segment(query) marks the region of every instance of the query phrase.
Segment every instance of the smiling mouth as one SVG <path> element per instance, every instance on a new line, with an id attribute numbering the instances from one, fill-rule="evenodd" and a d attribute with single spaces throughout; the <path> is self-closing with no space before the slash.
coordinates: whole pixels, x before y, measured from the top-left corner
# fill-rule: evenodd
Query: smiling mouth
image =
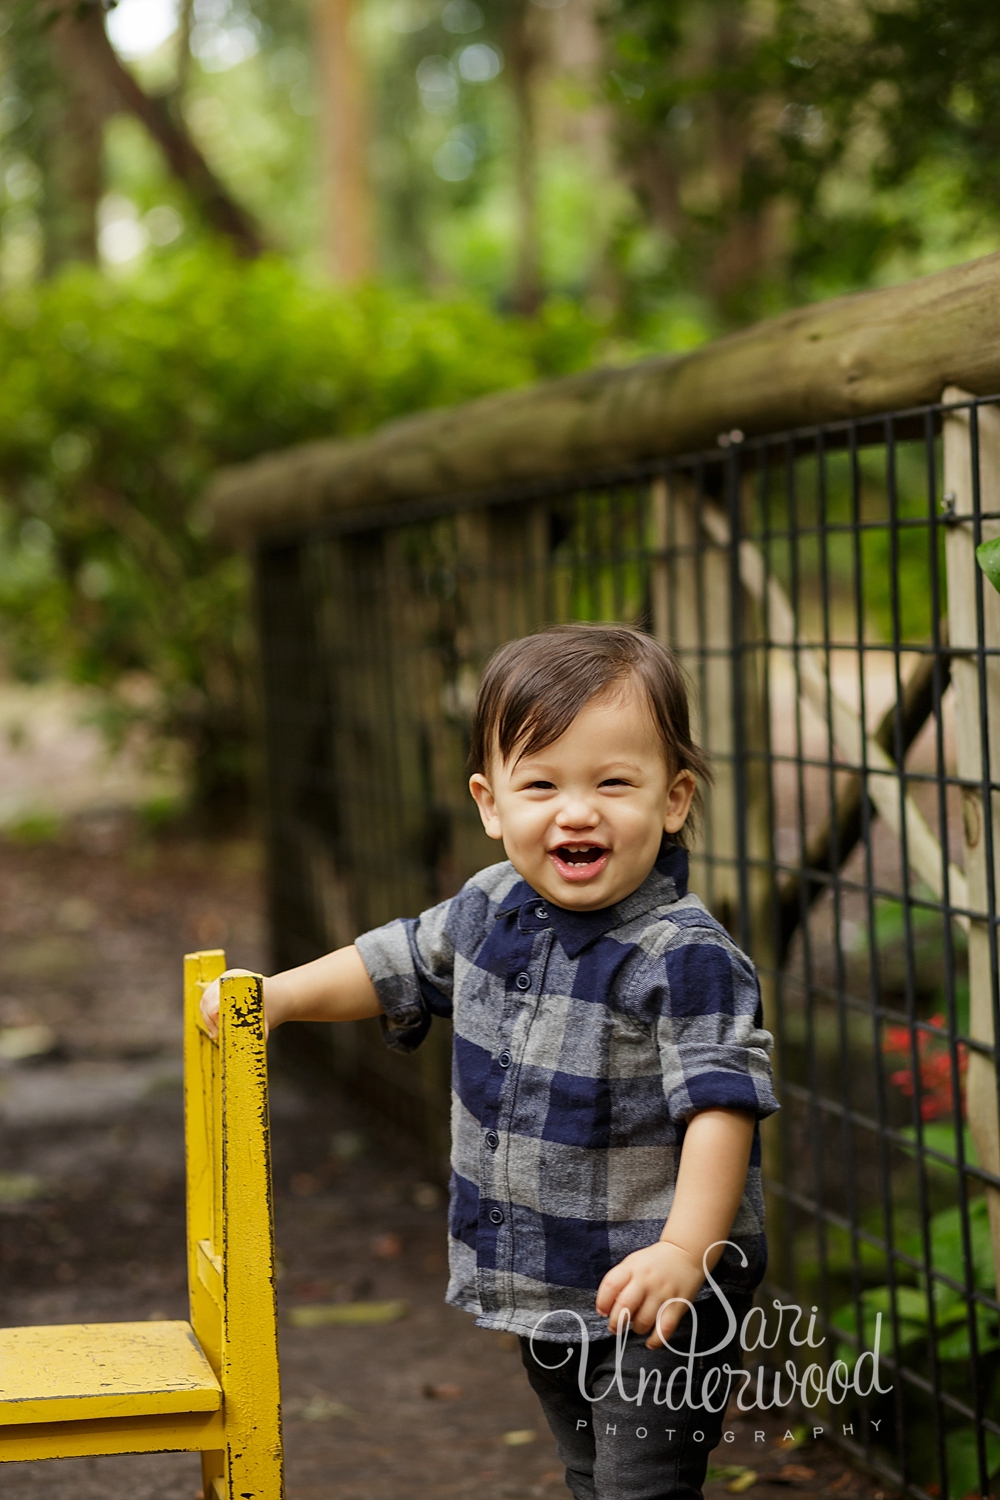
<path id="1" fill-rule="evenodd" d="M 580 867 L 595 864 L 606 854 L 607 850 L 602 846 L 561 845 L 552 851 L 560 861 L 567 865 Z"/>

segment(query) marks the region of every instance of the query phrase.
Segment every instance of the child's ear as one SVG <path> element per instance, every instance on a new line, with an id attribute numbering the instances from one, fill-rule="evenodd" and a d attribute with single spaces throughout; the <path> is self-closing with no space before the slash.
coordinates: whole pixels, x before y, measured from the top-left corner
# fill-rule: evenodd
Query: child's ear
<path id="1" fill-rule="evenodd" d="M 474 773 L 470 779 L 469 788 L 478 808 L 485 831 L 490 838 L 497 840 L 502 838 L 500 819 L 497 812 L 495 796 L 487 778 L 480 773 Z"/>
<path id="2" fill-rule="evenodd" d="M 696 788 L 696 782 L 693 773 L 688 770 L 681 770 L 674 778 L 668 790 L 666 814 L 664 821 L 664 830 L 669 834 L 678 832 L 687 819 Z"/>

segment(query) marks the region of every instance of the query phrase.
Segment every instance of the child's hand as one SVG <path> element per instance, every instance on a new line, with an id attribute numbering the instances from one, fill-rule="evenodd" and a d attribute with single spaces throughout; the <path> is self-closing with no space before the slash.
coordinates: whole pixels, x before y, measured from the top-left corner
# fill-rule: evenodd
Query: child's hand
<path id="1" fill-rule="evenodd" d="M 670 1298 L 683 1298 L 692 1301 L 705 1280 L 704 1268 L 684 1249 L 668 1241 L 661 1241 L 627 1256 L 607 1273 L 599 1288 L 596 1301 L 597 1311 L 608 1318 L 610 1331 L 616 1334 L 620 1316 L 628 1309 L 632 1327 L 638 1334 L 650 1333 L 645 1346 L 653 1350 L 669 1339 L 688 1310 L 683 1301 L 670 1302 Z M 657 1333 L 657 1312 L 663 1308 Z"/>
<path id="2" fill-rule="evenodd" d="M 207 985 L 203 993 L 200 1005 L 201 1014 L 209 1034 L 213 1039 L 218 1036 L 220 1000 L 220 986 L 222 978 L 241 977 L 255 977 L 252 972 L 238 968 L 226 969 L 224 974 Z M 268 1032 L 267 1020 L 265 1015 L 265 1038 Z"/>
<path id="3" fill-rule="evenodd" d="M 300 967 L 270 976 L 264 980 L 264 1037 L 273 1029 L 287 1021 L 334 1021 L 355 1020 L 381 1015 L 382 1007 L 357 948 L 350 945 Z M 206 1028 L 213 1039 L 218 1033 L 220 983 L 219 978 L 206 986 L 200 1006 Z M 251 971 L 232 967 L 219 977 L 254 977 Z"/>

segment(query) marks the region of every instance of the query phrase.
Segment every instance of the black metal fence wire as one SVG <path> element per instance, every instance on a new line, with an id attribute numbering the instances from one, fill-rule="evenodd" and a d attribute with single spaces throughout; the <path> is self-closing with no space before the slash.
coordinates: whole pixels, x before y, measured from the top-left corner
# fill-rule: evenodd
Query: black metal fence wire
<path id="1" fill-rule="evenodd" d="M 496 857 L 465 789 L 469 718 L 482 662 L 497 644 L 551 622 L 574 619 L 635 621 L 675 649 L 691 678 L 698 731 L 716 770 L 692 864 L 692 885 L 758 963 L 775 1050 L 782 1113 L 764 1127 L 772 1260 L 766 1297 L 817 1309 L 824 1363 L 880 1347 L 882 1392 L 819 1403 L 808 1416 L 915 1497 L 987 1495 L 1000 1463 L 1000 1346 L 996 1277 L 999 1243 L 996 839 L 1000 772 L 1000 600 L 973 560 L 974 546 L 1000 532 L 1000 406 L 972 400 L 746 441 L 732 432 L 712 452 L 549 484 L 340 517 L 322 530 L 261 546 L 257 567 L 267 733 L 271 899 L 276 965 L 300 963 L 395 915 L 417 913 Z M 396 1059 L 366 1024 L 338 1029 L 333 1058 L 342 1075 L 422 1135 L 433 1153 L 446 1151 L 448 1038 L 442 1026 L 414 1059 Z"/>

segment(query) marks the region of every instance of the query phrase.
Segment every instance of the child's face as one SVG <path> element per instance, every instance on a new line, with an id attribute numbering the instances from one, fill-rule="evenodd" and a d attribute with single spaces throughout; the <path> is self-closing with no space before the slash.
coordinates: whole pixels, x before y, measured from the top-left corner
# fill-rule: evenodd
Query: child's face
<path id="1" fill-rule="evenodd" d="M 664 745 L 641 692 L 630 686 L 590 700 L 560 739 L 529 757 L 502 763 L 495 754 L 486 775 L 474 774 L 469 782 L 488 836 L 500 840 L 517 872 L 542 896 L 561 908 L 596 910 L 622 900 L 641 885 L 655 864 L 663 832 L 677 833 L 688 815 L 695 785 L 691 772 L 672 773 L 666 762 Z"/>

